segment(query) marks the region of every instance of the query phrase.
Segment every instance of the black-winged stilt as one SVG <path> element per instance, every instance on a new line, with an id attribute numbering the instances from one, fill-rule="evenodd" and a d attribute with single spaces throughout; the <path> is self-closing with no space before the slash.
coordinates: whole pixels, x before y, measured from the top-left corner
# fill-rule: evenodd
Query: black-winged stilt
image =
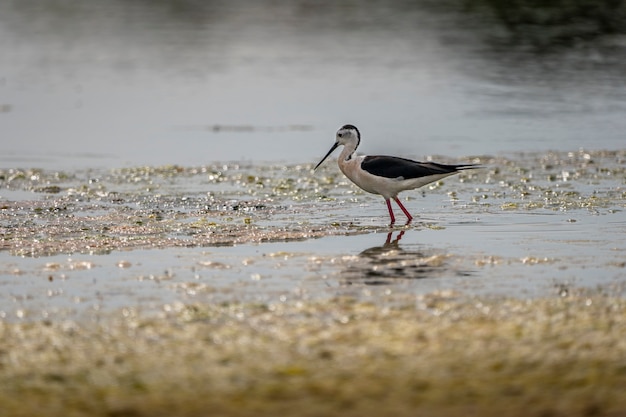
<path id="1" fill-rule="evenodd" d="M 367 192 L 381 195 L 385 199 L 391 220 L 391 224 L 396 223 L 390 200 L 393 198 L 408 219 L 407 225 L 413 218 L 397 196 L 400 192 L 417 188 L 467 169 L 479 168 L 480 166 L 472 164 L 464 164 L 450 165 L 431 162 L 420 162 L 393 156 L 373 156 L 357 155 L 356 150 L 360 142 L 360 132 L 355 126 L 348 124 L 341 127 L 336 134 L 336 141 L 324 158 L 315 166 L 314 170 L 318 168 L 339 145 L 345 146 L 338 159 L 338 165 L 343 174 L 355 184 Z"/>

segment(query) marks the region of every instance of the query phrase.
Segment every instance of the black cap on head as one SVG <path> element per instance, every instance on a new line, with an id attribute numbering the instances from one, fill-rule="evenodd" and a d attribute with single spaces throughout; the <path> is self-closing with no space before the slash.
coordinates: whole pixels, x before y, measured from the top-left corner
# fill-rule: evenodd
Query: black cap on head
<path id="1" fill-rule="evenodd" d="M 345 129 L 350 130 L 354 130 L 356 133 L 357 139 L 357 143 L 356 147 L 358 147 L 359 146 L 361 137 L 360 136 L 360 132 L 357 127 L 351 124 L 345 124 L 347 125 L 343 125 L 339 130 Z"/>
<path id="2" fill-rule="evenodd" d="M 348 129 L 355 130 L 357 134 L 358 139 L 360 140 L 360 133 L 357 127 L 351 124 L 346 124 L 341 127 L 341 129 Z"/>

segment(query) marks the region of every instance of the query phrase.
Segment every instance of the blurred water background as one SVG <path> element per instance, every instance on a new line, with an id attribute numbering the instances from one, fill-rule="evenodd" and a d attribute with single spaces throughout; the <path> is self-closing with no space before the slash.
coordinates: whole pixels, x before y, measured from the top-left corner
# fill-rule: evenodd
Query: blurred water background
<path id="1" fill-rule="evenodd" d="M 364 153 L 404 154 L 419 158 L 436 153 L 453 157 L 528 151 L 624 148 L 626 127 L 626 3 L 613 0 L 576 1 L 432 0 L 355 2 L 333 1 L 61 0 L 0 0 L 0 166 L 63 169 L 173 164 L 194 165 L 225 161 L 316 163 L 332 143 L 336 127 L 351 122 L 362 129 Z"/>

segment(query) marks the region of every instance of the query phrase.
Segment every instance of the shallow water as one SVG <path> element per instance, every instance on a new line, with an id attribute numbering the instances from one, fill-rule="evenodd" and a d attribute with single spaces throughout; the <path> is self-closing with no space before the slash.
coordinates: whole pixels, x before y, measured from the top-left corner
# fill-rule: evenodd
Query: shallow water
<path id="1" fill-rule="evenodd" d="M 600 289 L 614 295 L 623 295 L 626 261 L 624 255 L 626 157 L 623 151 L 512 154 L 509 158 L 481 157 L 474 160 L 486 166 L 406 194 L 406 205 L 417 216 L 413 224 L 389 228 L 387 210 L 381 198 L 364 193 L 346 180 L 332 163 L 313 174 L 310 166 L 246 165 L 187 167 L 174 166 L 82 171 L 10 170 L 1 172 L 2 279 L 2 316 L 8 319 L 54 317 L 89 317 L 127 308 L 153 314 L 183 304 L 238 302 L 270 303 L 288 300 L 327 300 L 340 295 L 386 303 L 396 294 L 422 296 L 436 291 L 461 296 L 482 294 L 522 297 L 554 297 L 585 289 Z"/>
<path id="2" fill-rule="evenodd" d="M 457 297 L 472 295 L 498 295 L 525 298 L 566 296 L 570 292 L 601 288 L 613 295 L 624 295 L 625 244 L 622 237 L 626 227 L 626 220 L 608 215 L 578 215 L 576 223 L 561 215 L 526 216 L 528 223 L 511 223 L 509 219 L 488 220 L 457 218 L 436 221 L 438 228 L 423 227 L 418 224 L 409 229 L 391 232 L 390 244 L 383 230 L 356 236 L 335 236 L 303 241 L 237 245 L 230 247 L 146 249 L 113 252 L 107 255 L 73 254 L 34 258 L 10 256 L 7 252 L 2 252 L 1 316 L 10 320 L 22 318 L 96 317 L 102 313 L 128 309 L 149 313 L 169 311 L 185 304 L 237 302 L 272 303 L 299 300 L 326 300 L 340 295 L 378 302 L 382 299 L 392 300 L 394 293 L 415 294 L 416 298 L 432 293 L 442 293 Z"/>
<path id="3" fill-rule="evenodd" d="M 570 9 L 556 27 L 541 20 L 542 13 L 560 13 L 544 5 L 535 10 L 491 9 L 494 3 L 474 2 L 471 7 L 454 2 L 389 3 L 357 7 L 342 3 L 320 8 L 299 2 L 282 4 L 214 2 L 204 4 L 155 2 L 151 5 L 120 3 L 58 1 L 42 5 L 8 2 L 0 4 L 0 37 L 4 52 L 0 62 L 0 99 L 2 239 L 2 314 L 7 317 L 84 313 L 127 307 L 156 310 L 175 302 L 329 297 L 343 293 L 367 298 L 371 293 L 449 291 L 530 296 L 550 295 L 570 287 L 620 284 L 624 278 L 624 145 L 626 89 L 623 79 L 626 48 L 618 17 L 621 9 L 599 16 Z M 332 143 L 335 128 L 350 121 L 363 132 L 362 152 L 400 154 L 415 158 L 483 163 L 486 168 L 405 195 L 418 220 L 408 227 L 396 226 L 387 246 L 386 208 L 379 198 L 356 190 L 329 162 L 314 175 L 310 170 Z"/>
<path id="4" fill-rule="evenodd" d="M 536 5 L 537 10 L 510 8 L 490 9 L 499 2 L 390 2 L 357 6 L 342 2 L 317 8 L 306 2 L 213 2 L 161 1 L 143 3 L 55 0 L 44 3 L 1 2 L 0 7 L 0 134 L 2 138 L 0 166 L 62 169 L 176 164 L 191 166 L 228 161 L 315 163 L 331 145 L 335 129 L 348 122 L 359 126 L 364 136 L 362 150 L 367 153 L 409 154 L 420 158 L 438 153 L 452 157 L 530 150 L 623 149 L 626 86 L 623 78 L 626 53 L 621 6 L 597 16 L 583 8 L 578 17 L 574 5 L 560 16 L 548 6 Z"/>

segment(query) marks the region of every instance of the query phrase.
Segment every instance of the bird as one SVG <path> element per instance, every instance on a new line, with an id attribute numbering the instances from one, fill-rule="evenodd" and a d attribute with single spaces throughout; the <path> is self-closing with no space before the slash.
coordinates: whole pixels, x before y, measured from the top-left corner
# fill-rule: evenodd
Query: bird
<path id="1" fill-rule="evenodd" d="M 392 198 L 407 218 L 407 226 L 414 219 L 399 199 L 398 194 L 403 191 L 415 189 L 468 169 L 480 168 L 480 165 L 472 164 L 455 164 L 451 165 L 432 162 L 421 162 L 396 156 L 376 155 L 357 155 L 356 151 L 360 143 L 361 137 L 360 131 L 353 125 L 347 124 L 340 127 L 336 133 L 336 140 L 328 152 L 315 167 L 314 171 L 340 146 L 344 147 L 338 158 L 338 165 L 343 174 L 364 191 L 381 196 L 385 199 L 392 225 L 396 222 L 391 203 Z"/>

